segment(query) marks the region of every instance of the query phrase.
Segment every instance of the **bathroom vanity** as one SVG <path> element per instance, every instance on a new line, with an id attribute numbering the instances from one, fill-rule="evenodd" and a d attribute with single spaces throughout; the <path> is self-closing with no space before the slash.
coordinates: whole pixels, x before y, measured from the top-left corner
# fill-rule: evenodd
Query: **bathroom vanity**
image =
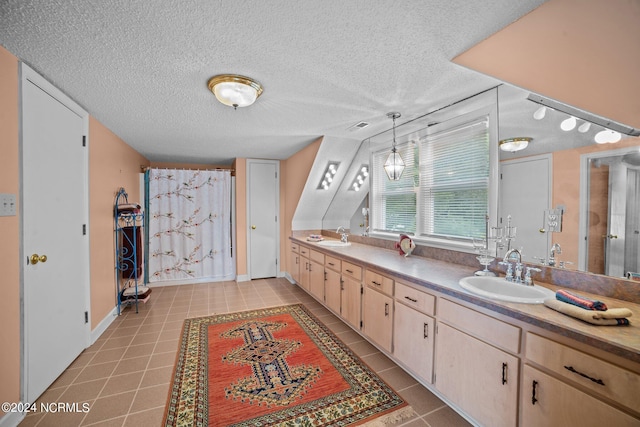
<path id="1" fill-rule="evenodd" d="M 356 243 L 343 247 L 321 245 L 307 241 L 301 236 L 291 238 L 293 259 L 314 253 L 315 269 L 323 267 L 324 275 L 309 275 L 309 285 L 301 279 L 297 283 L 420 382 L 474 424 L 489 426 L 597 425 L 640 426 L 640 305 L 636 302 L 625 301 L 579 292 L 605 301 L 609 307 L 625 307 L 632 310 L 631 325 L 619 327 L 594 326 L 554 311 L 541 304 L 526 304 L 496 301 L 474 295 L 461 287 L 458 280 L 475 274 L 473 267 L 422 257 L 405 257 L 392 250 Z M 536 282 L 554 291 L 560 288 L 551 284 Z M 302 272 L 291 272 L 293 278 Z"/>

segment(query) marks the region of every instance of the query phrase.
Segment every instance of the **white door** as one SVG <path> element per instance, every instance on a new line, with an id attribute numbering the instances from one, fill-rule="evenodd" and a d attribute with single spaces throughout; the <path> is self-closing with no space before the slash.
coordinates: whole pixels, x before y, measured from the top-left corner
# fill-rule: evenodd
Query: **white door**
<path id="1" fill-rule="evenodd" d="M 23 334 L 23 401 L 32 402 L 60 375 L 88 344 L 90 329 L 88 322 L 89 266 L 87 224 L 88 211 L 87 196 L 87 150 L 82 137 L 86 135 L 88 114 L 24 64 L 21 68 L 22 100 L 22 179 L 21 198 L 22 202 Z"/>
<path id="2" fill-rule="evenodd" d="M 250 279 L 276 277 L 278 272 L 279 256 L 279 222 L 278 218 L 279 206 L 279 197 L 278 162 L 267 160 L 247 160 L 248 180 L 248 223 L 249 251 L 248 255 L 249 275 Z"/>
<path id="3" fill-rule="evenodd" d="M 545 155 L 500 162 L 501 176 L 500 187 L 500 226 L 506 226 L 508 215 L 511 215 L 512 225 L 517 227 L 517 235 L 515 240 L 511 242 L 511 248 L 523 249 L 522 257 L 525 262 L 538 263 L 540 258 L 547 258 L 552 233 L 541 233 L 540 229 L 544 228 L 544 211 L 550 208 L 551 202 L 551 186 L 550 157 Z M 502 258 L 507 248 L 503 252 L 498 254 Z"/>

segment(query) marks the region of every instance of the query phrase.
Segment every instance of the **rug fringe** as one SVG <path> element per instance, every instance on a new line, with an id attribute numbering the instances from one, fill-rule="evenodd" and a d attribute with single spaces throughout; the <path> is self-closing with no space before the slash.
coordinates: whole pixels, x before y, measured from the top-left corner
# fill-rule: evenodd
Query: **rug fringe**
<path id="1" fill-rule="evenodd" d="M 363 424 L 362 427 L 386 427 L 392 425 L 410 418 L 417 414 L 415 412 L 410 406 L 406 406 L 406 407 L 382 416 L 370 421 Z"/>

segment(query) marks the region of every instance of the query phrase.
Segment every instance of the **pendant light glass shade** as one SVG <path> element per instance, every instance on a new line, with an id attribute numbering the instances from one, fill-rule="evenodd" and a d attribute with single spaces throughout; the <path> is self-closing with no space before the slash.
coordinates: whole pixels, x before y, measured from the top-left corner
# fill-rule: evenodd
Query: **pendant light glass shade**
<path id="1" fill-rule="evenodd" d="M 395 181 L 400 180 L 405 167 L 405 164 L 401 156 L 397 151 L 396 147 L 395 120 L 402 115 L 398 112 L 391 112 L 386 115 L 393 119 L 393 137 L 392 150 L 387 159 L 384 165 L 384 168 L 389 180 Z"/>
<path id="2" fill-rule="evenodd" d="M 400 154 L 394 146 L 391 153 L 390 153 L 384 165 L 385 172 L 390 180 L 396 181 L 400 179 L 405 168 L 405 164 Z"/>

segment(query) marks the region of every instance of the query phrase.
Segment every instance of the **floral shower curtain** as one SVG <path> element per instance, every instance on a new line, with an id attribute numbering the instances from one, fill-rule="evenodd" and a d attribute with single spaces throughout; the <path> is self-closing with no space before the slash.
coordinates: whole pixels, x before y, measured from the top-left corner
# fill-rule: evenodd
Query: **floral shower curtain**
<path id="1" fill-rule="evenodd" d="M 234 277 L 234 266 L 231 253 L 231 225 L 230 221 L 231 187 L 230 171 L 183 170 L 151 169 L 148 175 L 148 281 L 153 282 L 193 279 L 228 280 Z"/>

